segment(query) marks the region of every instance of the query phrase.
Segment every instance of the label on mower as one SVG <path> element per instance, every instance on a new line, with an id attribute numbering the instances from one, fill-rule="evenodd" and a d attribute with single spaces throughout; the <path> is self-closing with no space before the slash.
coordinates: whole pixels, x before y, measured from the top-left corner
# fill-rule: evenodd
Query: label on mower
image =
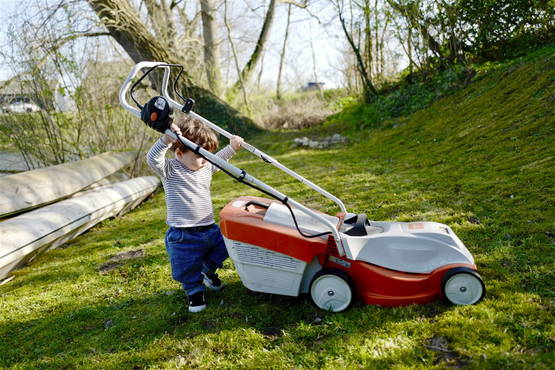
<path id="1" fill-rule="evenodd" d="M 425 224 L 423 223 L 418 222 L 416 223 L 409 223 L 408 225 L 408 229 L 411 230 L 423 230 L 425 228 Z"/>
<path id="2" fill-rule="evenodd" d="M 246 202 L 241 200 L 237 200 L 239 201 L 234 201 L 231 205 L 233 206 L 231 207 L 235 207 L 238 208 L 243 206 Z"/>
<path id="3" fill-rule="evenodd" d="M 330 261 L 334 263 L 338 264 L 347 268 L 351 268 L 351 263 L 350 263 L 346 261 L 333 256 L 329 256 L 329 261 Z"/>
<path id="4" fill-rule="evenodd" d="M 160 109 L 158 110 L 163 110 L 165 108 L 166 102 L 163 98 L 158 98 L 155 102 L 154 104 L 156 108 Z"/>

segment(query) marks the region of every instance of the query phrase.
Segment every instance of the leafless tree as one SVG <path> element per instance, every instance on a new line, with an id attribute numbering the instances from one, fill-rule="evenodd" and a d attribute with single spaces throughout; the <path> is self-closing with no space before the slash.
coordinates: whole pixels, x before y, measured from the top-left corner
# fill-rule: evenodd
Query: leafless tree
<path id="1" fill-rule="evenodd" d="M 247 83 L 251 77 L 254 70 L 260 58 L 261 58 L 264 47 L 269 35 L 270 30 L 274 17 L 276 5 L 276 0 L 270 0 L 258 38 L 254 49 L 245 65 L 241 71 L 237 81 L 228 91 L 228 95 L 232 97 L 239 91 L 239 89 Z"/>
<path id="2" fill-rule="evenodd" d="M 291 14 L 292 5 L 288 3 L 287 12 L 287 19 L 283 41 L 283 43 L 280 54 L 280 58 L 277 77 L 276 90 L 276 98 L 279 99 L 281 98 L 281 82 L 284 63 L 287 45 L 287 42 L 289 34 Z"/>
<path id="3" fill-rule="evenodd" d="M 165 61 L 169 63 L 183 63 L 175 51 L 166 47 L 152 34 L 141 20 L 138 10 L 127 0 L 87 0 L 103 25 L 114 39 L 118 42 L 135 63 L 145 60 Z M 184 73 L 183 90 L 196 99 L 196 110 L 210 119 L 226 122 L 236 128 L 238 133 L 252 131 L 255 124 L 220 99 L 210 91 L 200 86 L 190 73 Z M 154 87 L 159 88 L 159 81 Z"/>
<path id="4" fill-rule="evenodd" d="M 214 94 L 218 96 L 222 93 L 222 86 L 220 66 L 220 57 L 219 46 L 216 28 L 216 14 L 215 5 L 213 0 L 200 0 L 202 18 L 203 28 L 204 50 L 204 58 L 205 66 L 209 87 Z"/>
<path id="5" fill-rule="evenodd" d="M 337 12 L 338 17 L 345 36 L 355 56 L 357 63 L 357 70 L 363 86 L 363 94 L 366 102 L 370 102 L 377 95 L 377 91 L 372 80 L 370 66 L 371 68 L 371 47 L 366 47 L 366 59 L 363 55 L 363 47 L 361 47 L 360 41 L 356 42 L 355 40 L 355 36 L 348 26 L 348 22 L 345 16 L 346 11 L 345 6 L 345 1 L 341 0 L 333 0 L 333 3 Z M 365 18 L 370 16 L 369 11 L 365 12 L 364 10 L 369 9 L 369 0 L 364 0 L 362 8 L 366 22 L 370 22 Z M 365 31 L 362 37 L 366 42 L 370 42 L 371 36 L 369 26 Z M 352 11 L 353 4 L 349 4 L 350 11 Z"/>
<path id="6" fill-rule="evenodd" d="M 241 89 L 243 101 L 248 110 L 249 105 L 247 97 L 247 94 L 244 80 L 243 79 L 243 75 L 240 70 L 237 52 L 231 34 L 231 28 L 229 24 L 227 15 L 228 13 L 228 5 L 227 0 L 224 0 L 224 24 L 226 28 L 228 41 L 230 45 L 230 50 L 231 48 L 234 63 L 238 77 L 239 88 Z"/>

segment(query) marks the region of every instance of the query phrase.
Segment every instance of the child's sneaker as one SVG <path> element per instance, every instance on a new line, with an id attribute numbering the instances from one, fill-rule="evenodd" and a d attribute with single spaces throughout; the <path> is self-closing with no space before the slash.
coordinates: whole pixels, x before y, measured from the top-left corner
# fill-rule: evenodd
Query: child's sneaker
<path id="1" fill-rule="evenodd" d="M 199 312 L 205 309 L 206 307 L 206 302 L 204 297 L 204 293 L 205 292 L 201 291 L 191 295 L 189 298 L 189 309 L 188 307 L 189 312 L 195 312 L 193 313 Z"/>
<path id="2" fill-rule="evenodd" d="M 222 281 L 221 281 L 216 273 L 205 273 L 203 272 L 204 279 L 203 280 L 204 285 L 210 289 L 216 291 L 218 291 L 222 289 L 223 285 Z"/>

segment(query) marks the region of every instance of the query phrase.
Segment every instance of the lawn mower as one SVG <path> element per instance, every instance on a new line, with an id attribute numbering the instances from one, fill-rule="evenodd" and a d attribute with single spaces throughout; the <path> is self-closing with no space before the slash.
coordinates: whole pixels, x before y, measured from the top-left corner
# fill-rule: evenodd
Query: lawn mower
<path id="1" fill-rule="evenodd" d="M 227 249 L 244 286 L 252 291 L 290 296 L 309 295 L 317 307 L 335 312 L 346 310 L 356 298 L 367 304 L 395 306 L 429 302 L 442 298 L 455 305 L 469 305 L 478 303 L 485 296 L 485 286 L 478 273 L 471 254 L 449 226 L 434 222 L 389 222 L 369 221 L 365 215 L 349 213 L 341 200 L 280 163 L 270 156 L 245 142 L 244 149 L 293 177 L 336 204 L 340 212 L 330 215 L 311 209 L 292 199 L 237 167 L 223 160 L 183 137 L 175 134 L 168 129 L 172 110 L 176 109 L 203 122 L 210 128 L 228 138 L 233 136 L 225 130 L 192 111 L 193 99 L 181 97 L 176 87 L 177 81 L 183 70 L 183 66 L 158 62 L 140 62 L 132 70 L 121 88 L 119 96 L 122 106 L 154 129 L 167 133 L 235 179 L 266 194 L 269 198 L 243 196 L 229 202 L 220 212 L 220 225 Z M 138 103 L 133 96 L 133 90 L 144 77 L 157 68 L 163 69 L 162 96 L 153 97 L 145 106 Z M 173 84 L 175 94 L 184 102 L 180 104 L 167 93 L 171 68 L 182 69 Z M 136 74 L 143 68 L 149 69 L 131 87 L 131 96 L 138 107 L 131 106 L 125 98 Z"/>

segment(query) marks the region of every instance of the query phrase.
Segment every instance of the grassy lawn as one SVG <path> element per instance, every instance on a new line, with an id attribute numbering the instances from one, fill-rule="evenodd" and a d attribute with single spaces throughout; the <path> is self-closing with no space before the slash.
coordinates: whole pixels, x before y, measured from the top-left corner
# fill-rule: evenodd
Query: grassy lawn
<path id="1" fill-rule="evenodd" d="M 350 212 L 365 213 L 373 220 L 432 220 L 449 224 L 473 254 L 487 288 L 486 299 L 474 307 L 449 306 L 442 302 L 390 308 L 355 303 L 348 311 L 334 315 L 314 308 L 308 297 L 295 298 L 249 292 L 241 283 L 229 259 L 220 274 L 228 285 L 222 292 L 208 294 L 208 309 L 198 314 L 188 313 L 183 293 L 171 277 L 163 243 L 165 207 L 161 190 L 129 215 L 104 222 L 66 246 L 39 257 L 32 265 L 18 271 L 15 280 L 0 287 L 0 367 L 15 368 L 85 367 L 94 368 L 256 367 L 381 368 L 392 367 L 553 368 L 555 361 L 555 170 L 555 52 L 552 46 L 533 56 L 476 76 L 468 87 L 455 91 L 414 114 L 388 120 L 378 125 L 364 114 L 365 107 L 355 105 L 329 119 L 322 127 L 302 132 L 274 132 L 249 140 L 291 168 L 343 199 Z M 338 211 L 316 194 L 247 153 L 240 153 L 233 162 L 296 200 L 329 212 Z M 213 182 L 214 206 L 218 210 L 236 196 L 260 194 L 218 173 Z M 348 144 L 320 150 L 298 148 L 291 142 L 295 136 L 323 137 L 338 132 L 348 137 Z M 119 252 L 143 250 L 141 257 L 105 264 Z"/>

